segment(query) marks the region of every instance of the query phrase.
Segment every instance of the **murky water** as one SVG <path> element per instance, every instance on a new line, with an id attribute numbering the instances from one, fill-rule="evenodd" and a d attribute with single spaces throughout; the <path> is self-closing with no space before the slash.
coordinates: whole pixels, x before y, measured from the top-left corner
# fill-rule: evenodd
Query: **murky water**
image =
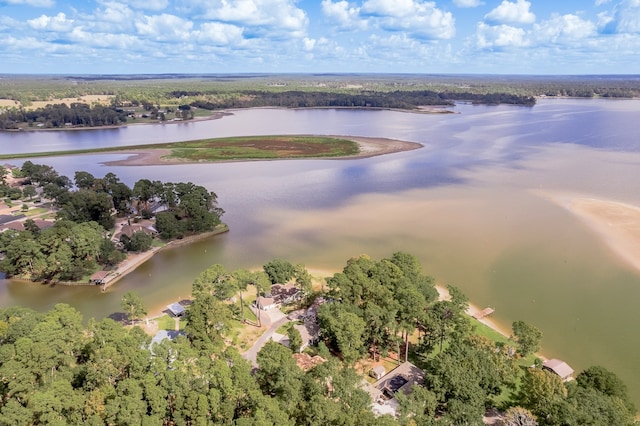
<path id="1" fill-rule="evenodd" d="M 231 268 L 259 266 L 277 256 L 318 269 L 340 270 L 348 258 L 365 252 L 378 259 L 399 250 L 413 253 L 439 282 L 459 286 L 477 305 L 495 307 L 495 318 L 508 329 L 512 321 L 522 319 L 544 330 L 543 350 L 547 355 L 566 359 L 577 371 L 594 364 L 601 364 L 624 377 L 640 406 L 640 341 L 637 330 L 640 325 L 640 273 L 625 264 L 593 233 L 570 213 L 539 194 L 549 192 L 585 195 L 640 205 L 640 192 L 637 185 L 640 167 L 640 101 L 544 100 L 533 108 L 458 105 L 456 115 L 420 115 L 385 111 L 287 110 L 251 110 L 215 121 L 98 131 L 0 134 L 0 151 L 19 152 L 164 141 L 228 135 L 302 133 L 378 136 L 421 142 L 426 146 L 420 150 L 360 160 L 312 160 L 142 167 L 105 167 L 98 163 L 119 157 L 115 155 L 90 155 L 33 160 L 49 164 L 70 177 L 79 168 L 101 176 L 111 170 L 129 184 L 140 178 L 196 182 L 218 193 L 231 233 L 160 253 L 103 295 L 95 288 L 59 288 L 5 281 L 0 286 L 0 305 L 20 304 L 44 310 L 59 302 L 71 303 L 88 316 L 102 317 L 118 310 L 123 292 L 137 290 L 148 306 L 160 307 L 188 294 L 195 275 L 214 262 Z"/>

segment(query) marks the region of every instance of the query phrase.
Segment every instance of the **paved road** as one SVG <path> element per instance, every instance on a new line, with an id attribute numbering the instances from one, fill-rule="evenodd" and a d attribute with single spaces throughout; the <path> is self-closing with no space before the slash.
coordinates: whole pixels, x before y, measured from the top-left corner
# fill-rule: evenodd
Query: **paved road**
<path id="1" fill-rule="evenodd" d="M 264 325 L 270 324 L 267 330 L 254 344 L 249 350 L 242 355 L 243 357 L 251 362 L 253 367 L 258 367 L 256 360 L 257 354 L 260 350 L 273 336 L 278 328 L 282 325 L 290 321 L 279 309 L 273 309 L 271 310 L 261 312 L 261 318 Z"/>

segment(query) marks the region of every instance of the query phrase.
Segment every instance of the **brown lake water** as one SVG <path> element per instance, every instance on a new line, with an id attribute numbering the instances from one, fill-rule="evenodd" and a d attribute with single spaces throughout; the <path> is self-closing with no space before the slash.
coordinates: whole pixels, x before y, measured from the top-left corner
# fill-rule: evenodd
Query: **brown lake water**
<path id="1" fill-rule="evenodd" d="M 99 177 L 111 171 L 130 184 L 141 178 L 195 182 L 217 192 L 230 233 L 159 253 L 104 294 L 93 288 L 52 287 L 4 280 L 0 283 L 0 307 L 18 304 L 44 310 L 60 302 L 72 304 L 87 317 L 101 317 L 119 310 L 120 299 L 126 291 L 137 290 L 148 307 L 161 307 L 189 294 L 191 283 L 200 271 L 217 262 L 230 269 L 259 266 L 278 256 L 314 269 L 339 271 L 349 257 L 364 253 L 380 259 L 400 250 L 417 255 L 425 270 L 441 283 L 459 286 L 476 305 L 496 308 L 494 318 L 508 330 L 512 321 L 521 319 L 540 328 L 544 332 L 543 351 L 547 356 L 565 359 L 578 371 L 597 363 L 623 376 L 640 407 L 640 273 L 618 258 L 601 239 L 571 213 L 540 195 L 548 193 L 596 197 L 640 206 L 640 100 L 541 100 L 535 107 L 457 105 L 457 115 L 427 115 L 382 111 L 306 110 L 251 110 L 213 121 L 90 131 L 0 134 L 0 152 L 27 152 L 99 146 L 110 146 L 246 134 L 337 134 L 387 137 L 423 143 L 424 149 L 360 160 L 307 160 L 140 167 L 107 167 L 100 164 L 121 155 L 90 155 L 35 159 L 71 177 L 76 170 L 87 170 Z"/>

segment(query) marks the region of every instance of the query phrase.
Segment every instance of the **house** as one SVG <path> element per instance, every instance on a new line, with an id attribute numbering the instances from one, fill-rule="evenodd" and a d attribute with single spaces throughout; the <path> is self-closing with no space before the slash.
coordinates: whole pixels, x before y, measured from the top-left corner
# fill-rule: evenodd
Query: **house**
<path id="1" fill-rule="evenodd" d="M 379 365 L 375 367 L 369 372 L 369 375 L 377 380 L 379 380 L 386 375 L 386 369 L 381 365 Z"/>
<path id="2" fill-rule="evenodd" d="M 266 311 L 274 308 L 277 307 L 277 303 L 273 297 L 265 297 L 261 296 L 257 298 L 255 302 L 255 306 L 259 309 Z"/>
<path id="3" fill-rule="evenodd" d="M 176 302 L 169 305 L 167 305 L 167 308 L 171 314 L 175 317 L 178 317 L 183 315 L 185 311 L 185 308 L 179 303 Z"/>
<path id="4" fill-rule="evenodd" d="M 271 296 L 275 299 L 277 303 L 285 305 L 289 304 L 301 299 L 303 295 L 299 288 L 296 287 L 294 283 L 290 283 L 286 284 L 275 284 L 271 286 L 270 292 Z"/>
<path id="5" fill-rule="evenodd" d="M 574 371 L 567 363 L 561 360 L 557 359 L 551 359 L 544 362 L 542 368 L 553 373 L 557 375 L 564 381 L 569 381 L 573 379 L 573 375 Z"/>
<path id="6" fill-rule="evenodd" d="M 116 234 L 115 239 L 120 240 L 124 234 L 125 235 L 130 238 L 132 237 L 134 233 L 139 232 L 143 232 L 153 237 L 157 234 L 157 231 L 153 228 L 137 224 L 130 225 L 128 224 L 123 224 L 119 233 Z"/>
<path id="7" fill-rule="evenodd" d="M 374 403 L 372 407 L 374 414 L 379 415 L 389 414 L 395 417 L 398 404 L 398 402 L 395 396 L 398 392 L 409 394 L 414 384 L 424 385 L 424 371 L 407 361 L 379 379 L 372 385 L 363 381 L 363 389 L 368 392 Z"/>

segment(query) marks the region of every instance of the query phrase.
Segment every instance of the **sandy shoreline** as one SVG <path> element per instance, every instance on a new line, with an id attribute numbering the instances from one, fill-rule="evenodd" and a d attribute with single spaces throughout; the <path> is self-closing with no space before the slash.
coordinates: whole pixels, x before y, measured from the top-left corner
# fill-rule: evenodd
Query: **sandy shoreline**
<path id="1" fill-rule="evenodd" d="M 640 271 L 640 208 L 632 205 L 619 202 L 576 195 L 542 192 L 538 194 L 571 212 L 604 241 L 611 250 L 629 265 Z"/>
<path id="2" fill-rule="evenodd" d="M 358 144 L 360 152 L 354 156 L 336 157 L 317 157 L 320 159 L 350 159 L 367 158 L 382 155 L 419 149 L 423 146 L 418 143 L 382 138 L 347 136 L 337 136 L 333 135 L 329 137 L 345 139 L 353 141 Z M 142 149 L 130 150 L 124 149 L 120 151 L 110 151 L 109 154 L 131 154 L 128 158 L 121 160 L 105 162 L 104 164 L 108 166 L 134 166 L 157 165 L 190 164 L 204 164 L 204 162 L 198 161 L 187 161 L 176 159 L 167 159 L 163 158 L 171 153 L 171 149 Z M 220 162 L 251 161 L 276 161 L 282 159 L 270 160 L 262 160 L 239 160 L 217 161 Z M 314 159 L 313 158 L 298 158 L 296 159 Z"/>

